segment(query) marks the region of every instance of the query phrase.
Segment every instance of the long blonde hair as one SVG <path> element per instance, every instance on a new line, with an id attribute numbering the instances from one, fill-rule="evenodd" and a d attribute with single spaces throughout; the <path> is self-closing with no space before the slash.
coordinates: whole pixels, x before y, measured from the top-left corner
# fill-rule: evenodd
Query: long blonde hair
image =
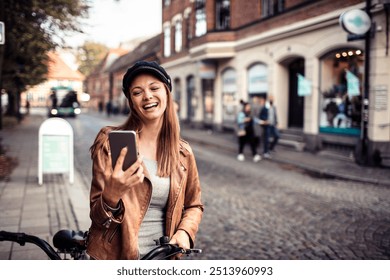
<path id="1" fill-rule="evenodd" d="M 158 136 L 157 151 L 157 158 L 158 166 L 157 175 L 161 177 L 169 177 L 179 161 L 180 141 L 180 130 L 179 121 L 174 107 L 172 95 L 165 83 L 164 84 L 167 96 L 167 106 L 163 116 L 163 123 Z M 143 123 L 140 117 L 134 107 L 130 97 L 128 99 L 130 110 L 128 118 L 123 125 L 106 127 L 102 129 L 101 133 L 99 133 L 90 149 L 92 159 L 97 155 L 98 151 L 102 149 L 107 140 L 108 132 L 112 130 L 133 130 L 138 133 L 142 131 Z"/>

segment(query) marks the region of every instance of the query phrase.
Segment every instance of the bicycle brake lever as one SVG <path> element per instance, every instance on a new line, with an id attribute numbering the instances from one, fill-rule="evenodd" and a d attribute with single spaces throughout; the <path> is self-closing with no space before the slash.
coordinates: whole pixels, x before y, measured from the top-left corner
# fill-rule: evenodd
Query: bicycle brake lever
<path id="1" fill-rule="evenodd" d="M 188 250 L 182 249 L 182 254 L 186 254 L 188 255 L 192 253 L 202 253 L 202 249 L 198 249 L 192 248 L 194 249 L 186 249 Z"/>

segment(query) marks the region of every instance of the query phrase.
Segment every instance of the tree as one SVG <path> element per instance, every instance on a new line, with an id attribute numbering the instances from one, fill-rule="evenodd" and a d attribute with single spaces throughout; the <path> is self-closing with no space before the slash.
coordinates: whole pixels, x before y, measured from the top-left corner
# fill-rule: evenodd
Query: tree
<path id="1" fill-rule="evenodd" d="M 88 76 L 98 65 L 107 53 L 109 49 L 108 48 L 108 47 L 102 44 L 93 42 L 87 42 L 89 41 L 85 42 L 83 46 L 79 48 L 77 56 L 77 60 L 79 64 L 80 65 L 78 70 L 86 76 Z"/>
<path id="2" fill-rule="evenodd" d="M 79 19 L 87 16 L 89 7 L 86 3 L 86 0 L 33 0 L 29 1 L 23 0 L 2 0 L 0 6 L 0 21 L 4 22 L 6 31 L 5 35 L 6 41 L 5 45 L 0 47 L 0 82 L 1 80 L 0 88 L 5 89 L 8 93 L 10 102 L 7 114 L 19 117 L 20 93 L 25 90 L 27 86 L 33 86 L 43 82 L 46 78 L 48 71 L 48 51 L 52 50 L 59 46 L 65 46 L 64 35 L 68 32 L 82 32 L 79 28 Z"/>

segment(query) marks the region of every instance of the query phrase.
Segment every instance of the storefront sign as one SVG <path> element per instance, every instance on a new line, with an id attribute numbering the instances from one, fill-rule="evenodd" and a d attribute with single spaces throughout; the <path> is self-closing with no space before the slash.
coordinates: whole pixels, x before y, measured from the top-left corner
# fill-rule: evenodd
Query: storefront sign
<path id="1" fill-rule="evenodd" d="M 370 30 L 371 26 L 371 20 L 369 16 L 365 11 L 357 9 L 353 9 L 342 13 L 339 19 L 340 24 L 345 31 L 351 34 L 360 35 L 362 35 L 366 33 Z"/>
<path id="2" fill-rule="evenodd" d="M 297 74 L 298 78 L 298 96 L 306 96 L 311 95 L 312 89 L 311 81 L 307 80 L 303 75 L 299 74 Z"/>
<path id="3" fill-rule="evenodd" d="M 70 142 L 69 136 L 61 135 L 42 135 L 42 162 L 43 166 L 42 167 L 43 173 L 65 173 L 69 172 L 69 140 Z"/>
<path id="4" fill-rule="evenodd" d="M 4 22 L 1 22 L 0 20 L 0 45 L 6 44 L 5 43 L 5 27 Z"/>
<path id="5" fill-rule="evenodd" d="M 347 70 L 346 71 L 347 88 L 347 92 L 349 96 L 359 96 L 360 94 L 360 83 L 358 77 L 356 76 L 351 72 Z"/>
<path id="6" fill-rule="evenodd" d="M 381 86 L 376 86 L 374 89 L 374 107 L 376 111 L 378 111 L 387 110 L 388 102 L 388 91 L 387 86 L 383 85 L 379 85 Z"/>
<path id="7" fill-rule="evenodd" d="M 41 186 L 43 182 L 43 174 L 55 174 L 68 173 L 70 183 L 73 183 L 74 179 L 74 166 L 73 143 L 73 129 L 67 121 L 61 118 L 51 118 L 44 121 L 41 125 L 39 131 L 38 181 Z"/>

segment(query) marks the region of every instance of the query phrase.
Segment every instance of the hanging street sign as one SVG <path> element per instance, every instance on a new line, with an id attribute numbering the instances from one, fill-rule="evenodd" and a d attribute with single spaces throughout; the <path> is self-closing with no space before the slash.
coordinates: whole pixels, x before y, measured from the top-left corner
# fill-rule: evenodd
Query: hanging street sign
<path id="1" fill-rule="evenodd" d="M 4 22 L 1 22 L 0 20 L 0 45 L 4 45 L 5 43 L 5 27 Z"/>
<path id="2" fill-rule="evenodd" d="M 359 35 L 363 35 L 367 33 L 370 29 L 371 27 L 371 19 L 369 15 L 364 11 L 359 9 L 354 9 L 345 12 L 341 14 L 339 18 L 339 22 L 341 26 L 344 30 L 350 34 Z"/>

